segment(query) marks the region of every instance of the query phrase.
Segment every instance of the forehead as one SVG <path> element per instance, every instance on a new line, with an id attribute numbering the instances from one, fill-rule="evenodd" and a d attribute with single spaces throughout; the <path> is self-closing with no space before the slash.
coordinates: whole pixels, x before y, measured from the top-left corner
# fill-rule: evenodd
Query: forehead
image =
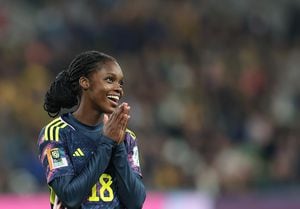
<path id="1" fill-rule="evenodd" d="M 123 78 L 123 73 L 121 68 L 118 63 L 113 61 L 108 61 L 110 62 L 106 62 L 103 64 L 99 64 L 99 66 L 95 72 L 98 76 L 104 76 L 108 74 L 111 74 L 116 76 L 121 79 Z"/>

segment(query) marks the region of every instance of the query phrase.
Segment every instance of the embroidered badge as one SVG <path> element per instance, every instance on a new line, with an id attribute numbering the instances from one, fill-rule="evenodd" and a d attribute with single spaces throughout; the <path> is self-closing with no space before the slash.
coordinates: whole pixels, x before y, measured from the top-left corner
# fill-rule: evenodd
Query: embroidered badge
<path id="1" fill-rule="evenodd" d="M 68 163 L 66 158 L 65 153 L 63 149 L 55 148 L 51 149 L 48 149 L 47 152 L 47 157 L 49 164 L 50 170 L 56 169 L 59 168 L 68 166 Z"/>

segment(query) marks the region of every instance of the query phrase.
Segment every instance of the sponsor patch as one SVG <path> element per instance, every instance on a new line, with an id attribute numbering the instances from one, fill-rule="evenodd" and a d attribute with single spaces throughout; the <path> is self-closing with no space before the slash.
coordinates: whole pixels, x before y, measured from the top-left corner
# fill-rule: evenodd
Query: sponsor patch
<path id="1" fill-rule="evenodd" d="M 133 149 L 133 154 L 132 158 L 133 162 L 133 165 L 139 167 L 140 166 L 139 161 L 139 157 L 138 148 L 136 145 Z"/>
<path id="2" fill-rule="evenodd" d="M 61 167 L 65 167 L 68 166 L 68 163 L 66 158 L 65 153 L 63 149 L 55 148 L 51 148 L 53 149 L 47 149 L 47 157 L 49 164 L 50 170 L 56 169 Z"/>

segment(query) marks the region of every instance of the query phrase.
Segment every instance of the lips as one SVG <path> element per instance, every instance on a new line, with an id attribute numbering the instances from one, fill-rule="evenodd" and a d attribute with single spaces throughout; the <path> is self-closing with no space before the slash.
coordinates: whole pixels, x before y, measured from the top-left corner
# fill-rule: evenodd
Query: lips
<path id="1" fill-rule="evenodd" d="M 107 98 L 116 105 L 118 105 L 119 99 L 120 101 L 120 96 L 118 95 L 108 95 Z"/>

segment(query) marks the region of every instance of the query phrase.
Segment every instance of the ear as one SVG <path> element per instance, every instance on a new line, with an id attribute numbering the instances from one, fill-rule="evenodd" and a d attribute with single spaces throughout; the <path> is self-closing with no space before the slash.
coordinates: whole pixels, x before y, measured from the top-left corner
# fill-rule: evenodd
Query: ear
<path id="1" fill-rule="evenodd" d="M 88 78 L 84 76 L 83 76 L 79 78 L 79 85 L 83 88 L 81 89 L 86 90 L 90 87 L 90 83 Z"/>

